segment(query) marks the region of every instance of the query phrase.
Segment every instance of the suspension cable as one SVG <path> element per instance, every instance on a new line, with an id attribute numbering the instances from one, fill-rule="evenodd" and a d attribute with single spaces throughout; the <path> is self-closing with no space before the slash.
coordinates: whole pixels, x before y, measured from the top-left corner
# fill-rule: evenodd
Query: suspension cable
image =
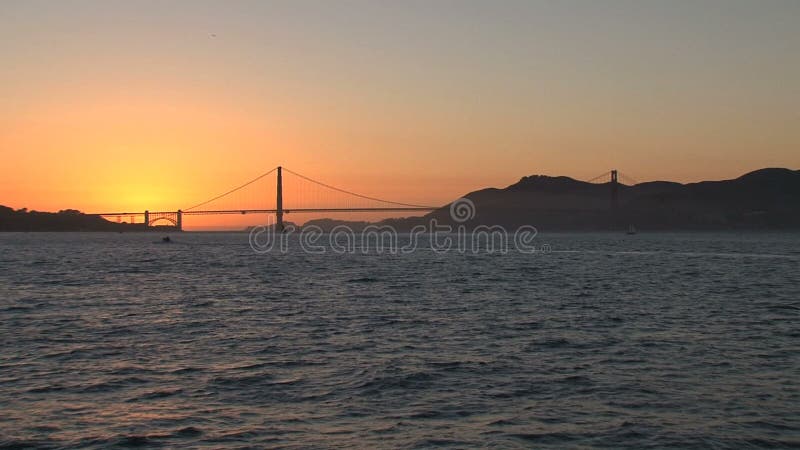
<path id="1" fill-rule="evenodd" d="M 277 166 L 271 170 L 258 176 L 242 185 L 230 190 L 211 199 L 198 204 L 184 210 L 185 211 L 189 211 L 212 202 L 228 195 L 250 185 L 251 184 L 259 180 L 277 170 Z"/>
<path id="2" fill-rule="evenodd" d="M 593 183 L 601 178 L 609 176 L 610 172 L 606 172 L 602 174 L 595 177 L 591 179 L 586 181 L 588 183 Z"/>
<path id="3" fill-rule="evenodd" d="M 290 170 L 283 166 L 283 170 L 311 182 L 336 191 L 364 199 L 401 206 L 410 207 L 422 208 L 426 208 L 431 207 L 426 205 L 420 205 L 403 203 L 385 200 L 367 196 L 359 194 L 329 185 L 315 180 L 298 173 Z"/>
<path id="4" fill-rule="evenodd" d="M 620 177 L 625 181 L 631 185 L 636 185 L 640 183 L 635 179 L 625 174 L 620 173 Z"/>

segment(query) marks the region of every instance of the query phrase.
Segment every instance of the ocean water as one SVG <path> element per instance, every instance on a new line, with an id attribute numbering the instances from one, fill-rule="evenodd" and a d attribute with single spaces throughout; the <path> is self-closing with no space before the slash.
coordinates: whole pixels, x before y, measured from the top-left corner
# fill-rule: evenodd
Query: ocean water
<path id="1" fill-rule="evenodd" d="M 407 254 L 307 254 L 292 246 L 288 253 L 254 254 L 245 234 L 173 234 L 173 244 L 161 244 L 157 234 L 0 233 L 0 448 L 271 448 L 473 448 L 609 447 L 614 448 L 743 448 L 800 446 L 800 233 L 549 234 L 536 238 L 550 246 L 550 253 L 438 253 L 423 249 Z"/>

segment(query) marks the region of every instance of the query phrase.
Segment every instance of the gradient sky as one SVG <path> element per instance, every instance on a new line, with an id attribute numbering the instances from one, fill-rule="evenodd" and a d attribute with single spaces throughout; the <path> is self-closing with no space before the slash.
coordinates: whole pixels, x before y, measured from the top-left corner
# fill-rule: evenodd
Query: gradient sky
<path id="1" fill-rule="evenodd" d="M 643 1 L 324 1 L 315 2 L 7 1 L 0 2 L 0 204 L 43 210 L 74 208 L 86 211 L 175 209 L 199 202 L 280 164 L 302 173 L 357 192 L 415 203 L 442 204 L 478 187 L 505 186 L 529 174 L 569 175 L 584 180 L 615 167 L 638 180 L 669 179 L 681 181 L 730 178 L 760 167 L 800 167 L 800 1 Z"/>

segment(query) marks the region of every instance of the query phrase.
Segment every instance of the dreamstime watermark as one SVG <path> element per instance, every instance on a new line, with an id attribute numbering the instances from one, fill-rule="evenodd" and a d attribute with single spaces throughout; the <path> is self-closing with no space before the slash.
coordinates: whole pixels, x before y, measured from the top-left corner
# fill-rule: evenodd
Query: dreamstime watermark
<path id="1" fill-rule="evenodd" d="M 418 224 L 406 232 L 399 232 L 395 227 L 385 224 L 371 224 L 357 230 L 347 225 L 341 224 L 326 230 L 316 225 L 303 226 L 299 230 L 292 225 L 286 225 L 282 231 L 273 223 L 252 228 L 249 234 L 249 243 L 253 251 L 260 254 L 274 252 L 289 253 L 295 246 L 304 253 L 315 254 L 333 253 L 338 254 L 406 254 L 421 250 L 431 250 L 437 253 L 447 252 L 505 254 L 510 252 L 527 253 L 548 253 L 551 247 L 546 244 L 537 245 L 535 239 L 539 233 L 535 227 L 528 225 L 521 226 L 511 231 L 500 225 L 479 225 L 468 228 L 467 223 L 477 217 L 474 203 L 466 198 L 461 198 L 450 204 L 450 223 L 442 223 L 436 218 L 431 218 L 426 225 Z"/>

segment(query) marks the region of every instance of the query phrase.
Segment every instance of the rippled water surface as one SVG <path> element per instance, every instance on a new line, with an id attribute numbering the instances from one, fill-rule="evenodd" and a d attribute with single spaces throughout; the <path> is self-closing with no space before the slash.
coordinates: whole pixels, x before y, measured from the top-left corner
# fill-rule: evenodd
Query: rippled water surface
<path id="1" fill-rule="evenodd" d="M 408 255 L 349 254 L 254 254 L 244 234 L 179 234 L 172 244 L 159 244 L 160 234 L 14 234 L 0 234 L 0 447 L 91 448 L 164 446 L 193 448 L 466 447 L 786 447 L 800 444 L 800 234 L 571 234 L 539 236 L 554 250 L 548 254 L 442 254 L 421 250 Z"/>

